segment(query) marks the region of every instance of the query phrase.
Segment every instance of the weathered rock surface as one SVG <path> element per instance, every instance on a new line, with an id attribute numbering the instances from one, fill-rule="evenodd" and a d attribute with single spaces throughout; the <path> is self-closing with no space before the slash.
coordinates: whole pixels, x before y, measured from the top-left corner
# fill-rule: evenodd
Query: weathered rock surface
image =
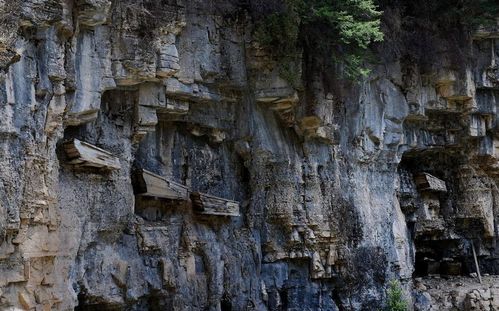
<path id="1" fill-rule="evenodd" d="M 412 275 L 467 275 L 475 270 L 469 244 L 475 244 L 483 273 L 499 274 L 497 239 L 499 152 L 497 125 L 499 43 L 496 39 L 499 28 L 481 29 L 473 38 L 448 36 L 433 25 L 435 38 L 422 31 L 427 40 L 425 62 L 403 44 L 412 43 L 404 32 L 416 26 L 401 22 L 404 16 L 393 8 L 385 7 L 386 44 L 376 47 L 381 59 L 369 78 L 357 85 L 332 79 L 319 60 L 304 62 L 302 79 L 308 87 L 293 88 L 279 73 L 269 55 L 252 40 L 253 17 L 263 5 L 257 1 L 109 0 L 29 0 L 0 2 L 0 261 L 0 310 L 376 310 L 382 308 L 387 280 L 399 278 L 409 294 L 413 284 Z M 495 286 L 487 280 L 484 293 L 466 289 L 452 305 L 477 310 L 497 307 Z M 416 281 L 413 302 L 418 310 L 446 310 L 448 303 L 434 304 L 437 284 L 422 290 Z M 151 191 L 139 192 L 132 178 L 136 169 L 144 169 L 161 177 Z M 65 146 L 74 141 L 85 142 L 84 156 Z M 195 195 L 195 205 L 183 191 L 214 196 Z M 181 195 L 163 195 L 164 191 L 181 191 Z M 463 49 L 470 57 L 460 57 Z"/>
<path id="2" fill-rule="evenodd" d="M 497 276 L 485 276 L 482 280 L 482 284 L 479 284 L 477 278 L 462 277 L 455 277 L 443 279 L 437 278 L 416 279 L 415 283 L 415 293 L 414 291 L 415 310 L 423 311 L 438 310 L 499 310 L 499 286 Z"/>

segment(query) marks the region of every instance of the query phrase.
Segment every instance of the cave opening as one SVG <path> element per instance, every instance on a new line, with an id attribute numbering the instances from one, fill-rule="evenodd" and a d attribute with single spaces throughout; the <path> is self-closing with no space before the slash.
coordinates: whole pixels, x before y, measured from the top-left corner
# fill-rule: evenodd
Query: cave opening
<path id="1" fill-rule="evenodd" d="M 408 235 L 413 244 L 413 250 L 414 270 L 413 277 L 441 276 L 463 276 L 475 271 L 471 265 L 469 246 L 465 234 L 460 234 L 455 220 L 456 212 L 456 203 L 459 196 L 456 181 L 459 168 L 460 159 L 448 154 L 437 152 L 412 152 L 405 154 L 399 166 L 400 187 L 398 195 L 401 208 L 405 215 L 408 229 Z M 449 162 L 455 165 L 449 166 Z"/>
<path id="2" fill-rule="evenodd" d="M 135 208 L 134 210 L 136 215 L 139 216 L 148 222 L 162 222 L 170 218 L 175 211 L 183 206 L 183 202 L 161 198 L 149 197 L 137 195 L 135 199 Z"/>
<path id="3" fill-rule="evenodd" d="M 471 166 L 467 160 L 460 157 L 458 153 L 445 153 L 437 151 L 413 152 L 405 153 L 398 169 L 400 184 L 398 192 L 399 203 L 406 219 L 409 239 L 413 242 L 414 277 L 441 276 L 447 277 L 460 276 L 469 276 L 477 271 L 472 249 L 474 245 L 479 266 L 482 274 L 497 274 L 496 270 L 489 268 L 495 263 L 491 236 L 493 231 L 487 217 L 493 205 L 493 195 L 488 188 L 488 178 L 485 173 L 478 168 Z"/>
<path id="4" fill-rule="evenodd" d="M 288 308 L 288 293 L 287 289 L 281 289 L 277 292 L 279 292 L 279 294 L 281 302 L 281 310 L 287 310 Z"/>
<path id="5" fill-rule="evenodd" d="M 230 301 L 227 297 L 224 297 L 221 302 L 221 306 L 220 310 L 223 311 L 232 311 L 232 305 Z"/>
<path id="6" fill-rule="evenodd" d="M 465 275 L 469 275 L 471 272 L 467 264 L 467 260 L 468 254 L 461 249 L 460 246 L 461 242 L 458 240 L 447 240 L 421 241 L 415 240 L 415 246 L 416 250 L 415 257 L 415 266 L 414 277 L 422 277 L 436 275 L 454 276 Z"/>
<path id="7" fill-rule="evenodd" d="M 189 189 L 185 186 L 163 176 L 141 168 L 136 164 L 131 176 L 133 189 L 135 196 L 135 202 L 134 213 L 148 222 L 163 222 L 171 217 L 173 214 L 185 209 L 188 202 Z"/>
<path id="8" fill-rule="evenodd" d="M 122 306 L 105 302 L 99 302 L 95 301 L 95 302 L 90 299 L 87 296 L 85 292 L 80 292 L 77 297 L 78 299 L 78 304 L 75 308 L 74 310 L 77 311 L 116 311 L 123 310 Z"/>

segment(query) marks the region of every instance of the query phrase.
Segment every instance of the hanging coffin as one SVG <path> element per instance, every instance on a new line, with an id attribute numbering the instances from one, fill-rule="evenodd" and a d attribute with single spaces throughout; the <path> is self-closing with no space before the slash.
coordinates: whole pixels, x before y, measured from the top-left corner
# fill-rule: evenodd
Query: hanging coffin
<path id="1" fill-rule="evenodd" d="M 133 175 L 134 192 L 137 195 L 155 197 L 176 200 L 188 200 L 189 191 L 187 187 L 146 170 L 142 169 L 136 169 Z"/>
<path id="2" fill-rule="evenodd" d="M 420 191 L 426 191 L 443 192 L 447 192 L 445 181 L 442 180 L 434 176 L 427 173 L 421 173 L 415 176 L 415 181 L 417 186 Z"/>
<path id="3" fill-rule="evenodd" d="M 194 211 L 201 214 L 211 215 L 226 216 L 240 216 L 239 211 L 239 204 L 238 202 L 225 199 L 197 192 L 193 192 L 190 197 L 192 201 Z"/>
<path id="4" fill-rule="evenodd" d="M 73 139 L 64 143 L 64 149 L 69 161 L 68 163 L 74 165 L 75 167 L 88 168 L 95 168 L 111 170 L 117 170 L 121 168 L 121 166 L 118 158 L 111 153 L 105 150 L 88 143 L 75 139 Z"/>

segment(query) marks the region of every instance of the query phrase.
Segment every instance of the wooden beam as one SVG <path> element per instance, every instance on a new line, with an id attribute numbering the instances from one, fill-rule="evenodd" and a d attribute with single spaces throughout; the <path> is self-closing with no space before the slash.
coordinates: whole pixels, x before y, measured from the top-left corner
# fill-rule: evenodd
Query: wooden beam
<path id="1" fill-rule="evenodd" d="M 176 200 L 188 200 L 189 194 L 189 189 L 185 186 L 176 182 L 166 179 L 166 178 L 143 169 L 136 169 L 132 177 L 133 181 L 134 191 L 136 195 L 155 197 Z"/>
<path id="2" fill-rule="evenodd" d="M 482 282 L 480 270 L 476 253 L 473 241 L 471 241 L 472 251 L 474 259 L 476 270 L 480 285 Z"/>
<path id="3" fill-rule="evenodd" d="M 445 181 L 442 180 L 430 174 L 426 173 L 421 173 L 415 176 L 415 181 L 417 186 L 420 191 L 426 191 L 443 192 L 447 192 Z"/>
<path id="4" fill-rule="evenodd" d="M 73 139 L 64 143 L 64 149 L 69 160 L 69 164 L 83 168 L 88 167 L 112 170 L 116 170 L 121 168 L 121 166 L 118 158 L 111 153 L 103 149 L 77 139 Z"/>
<path id="5" fill-rule="evenodd" d="M 198 192 L 193 192 L 190 197 L 192 201 L 193 207 L 196 212 L 202 214 L 210 215 L 227 216 L 233 216 L 235 217 L 240 216 L 239 211 L 239 203 L 235 201 L 229 200 L 206 194 Z"/>

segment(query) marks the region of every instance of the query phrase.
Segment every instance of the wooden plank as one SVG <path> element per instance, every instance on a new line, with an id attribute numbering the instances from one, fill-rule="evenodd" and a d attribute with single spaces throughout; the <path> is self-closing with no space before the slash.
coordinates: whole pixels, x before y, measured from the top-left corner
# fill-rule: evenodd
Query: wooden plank
<path id="1" fill-rule="evenodd" d="M 446 192 L 447 192 L 447 190 L 445 182 L 434 176 L 427 173 L 421 173 L 415 176 L 415 181 L 417 186 L 419 190 L 424 191 Z"/>
<path id="2" fill-rule="evenodd" d="M 477 274 L 479 281 L 480 285 L 482 282 L 480 270 L 476 253 L 473 241 L 471 241 L 472 251 Z"/>
<path id="3" fill-rule="evenodd" d="M 185 186 L 143 169 L 135 169 L 133 178 L 135 194 L 144 196 L 148 196 L 176 200 L 188 200 L 189 189 Z"/>
<path id="4" fill-rule="evenodd" d="M 214 196 L 198 192 L 191 193 L 191 198 L 193 205 L 195 211 L 202 214 L 224 216 L 240 216 L 239 211 L 239 203 L 235 201 L 229 200 Z"/>
<path id="5" fill-rule="evenodd" d="M 116 170 L 121 168 L 120 164 L 119 159 L 109 152 L 96 146 L 90 144 L 77 139 L 73 139 L 69 141 L 64 143 L 64 149 L 68 158 L 70 159 L 69 163 L 77 166 L 84 167 L 88 167 L 105 168 L 111 170 Z"/>

